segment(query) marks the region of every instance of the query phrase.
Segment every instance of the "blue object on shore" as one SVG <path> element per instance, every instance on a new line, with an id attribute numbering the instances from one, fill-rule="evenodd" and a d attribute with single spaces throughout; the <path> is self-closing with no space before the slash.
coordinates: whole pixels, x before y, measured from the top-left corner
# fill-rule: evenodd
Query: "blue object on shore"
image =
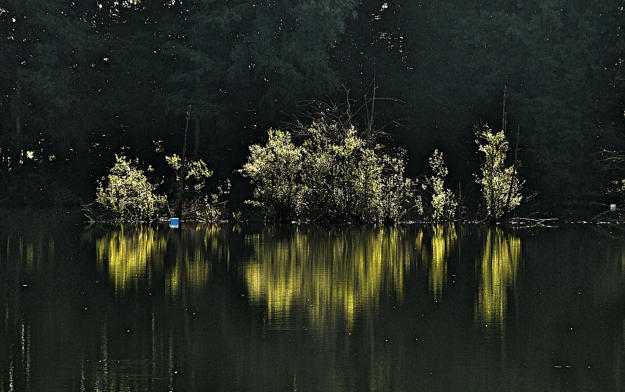
<path id="1" fill-rule="evenodd" d="M 172 228 L 179 228 L 179 218 L 170 218 L 169 223 L 169 227 Z"/>
<path id="2" fill-rule="evenodd" d="M 612 212 L 616 211 L 616 204 L 610 204 L 610 211 Z"/>

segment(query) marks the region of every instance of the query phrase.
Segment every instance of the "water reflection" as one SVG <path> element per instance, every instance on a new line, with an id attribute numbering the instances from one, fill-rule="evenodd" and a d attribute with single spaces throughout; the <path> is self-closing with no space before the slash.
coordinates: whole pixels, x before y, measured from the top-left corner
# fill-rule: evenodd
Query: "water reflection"
<path id="1" fill-rule="evenodd" d="M 447 225 L 439 225 L 432 226 L 431 246 L 428 253 L 426 249 L 422 249 L 422 259 L 427 266 L 429 270 L 428 276 L 429 288 L 434 300 L 437 301 L 442 298 L 443 291 L 447 284 L 448 273 L 447 268 L 450 255 L 456 245 L 458 237 L 456 231 L 455 225 L 451 224 Z"/>
<path id="2" fill-rule="evenodd" d="M 516 288 L 517 273 L 521 259 L 521 240 L 516 236 L 497 227 L 488 229 L 484 242 L 482 253 L 477 265 L 478 279 L 478 290 L 475 305 L 475 315 L 478 322 L 494 326 L 503 326 L 508 305 L 508 291 Z"/>
<path id="3" fill-rule="evenodd" d="M 218 226 L 187 226 L 179 231 L 173 232 L 164 227 L 144 225 L 138 226 L 121 227 L 116 230 L 109 230 L 102 236 L 96 240 L 96 251 L 97 261 L 101 271 L 107 274 L 114 287 L 116 295 L 123 295 L 132 288 L 138 288 L 145 284 L 152 289 L 163 287 L 167 295 L 173 297 L 179 296 L 182 289 L 197 290 L 205 286 L 209 278 L 213 259 L 218 259 L 222 262 L 229 262 L 229 248 L 220 236 L 222 229 Z"/>
<path id="4" fill-rule="evenodd" d="M 127 228 L 121 227 L 116 230 L 110 230 L 103 237 L 96 240 L 97 261 L 102 270 L 106 270 L 113 284 L 117 294 L 122 294 L 131 287 L 136 287 L 139 282 L 151 277 L 155 268 L 162 268 L 167 246 L 167 242 L 163 234 L 159 232 L 158 227 L 146 226 L 132 226 Z"/>
<path id="5" fill-rule="evenodd" d="M 33 357 L 32 351 L 33 339 L 33 332 L 32 321 L 21 309 L 23 303 L 29 299 L 25 296 L 25 291 L 32 286 L 30 277 L 39 269 L 54 259 L 55 245 L 54 239 L 48 237 L 40 232 L 34 232 L 24 235 L 18 232 L 0 236 L 0 299 L 0 310 L 2 317 L 2 323 L 0 327 L 0 348 L 6 348 L 0 352 L 0 371 L 4 374 L 0 375 L 0 391 L 8 391 L 31 390 Z"/>
<path id="6" fill-rule="evenodd" d="M 251 301 L 256 304 L 265 303 L 269 321 L 275 326 L 288 321 L 292 308 L 304 308 L 314 327 L 328 326 L 344 320 L 347 329 L 353 326 L 356 313 L 375 310 L 383 290 L 388 295 L 393 295 L 396 301 L 402 301 L 405 274 L 410 271 L 415 261 L 415 251 L 406 231 L 398 228 L 339 230 L 324 233 L 300 231 L 278 238 L 269 230 L 259 234 L 249 235 L 246 240 L 252 248 L 251 257 L 245 267 L 244 275 Z"/>
<path id="7" fill-rule="evenodd" d="M 175 264 L 166 272 L 166 292 L 173 297 L 178 297 L 181 293 L 181 289 L 187 288 L 193 291 L 197 291 L 205 286 L 210 276 L 213 260 L 228 263 L 230 258 L 229 253 L 229 247 L 220 237 L 222 229 L 218 226 L 208 226 L 198 225 L 183 229 L 182 236 L 175 238 L 176 245 Z"/>
<path id="8" fill-rule="evenodd" d="M 224 227 L 185 227 L 179 232 L 160 227 L 108 228 L 83 231 L 80 224 L 41 236 L 33 230 L 0 232 L 0 391 L 185 391 L 364 390 L 489 391 L 562 390 L 622 391 L 624 345 L 622 252 L 625 232 L 610 237 L 583 227 L 511 231 L 480 226 L 413 226 L 393 228 L 348 228 L 328 230 L 310 227 L 257 228 L 244 226 L 240 232 Z M 484 323 L 505 335 L 505 341 L 484 332 Z"/>

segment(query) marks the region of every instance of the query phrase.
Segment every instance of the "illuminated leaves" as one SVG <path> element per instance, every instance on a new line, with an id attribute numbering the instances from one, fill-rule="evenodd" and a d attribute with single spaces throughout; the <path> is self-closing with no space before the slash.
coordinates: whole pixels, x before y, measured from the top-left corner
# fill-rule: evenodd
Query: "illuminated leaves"
<path id="1" fill-rule="evenodd" d="M 444 187 L 444 177 L 448 175 L 448 170 L 444 163 L 443 154 L 436 149 L 433 154 L 429 159 L 429 163 L 432 173 L 426 180 L 427 185 L 429 186 L 432 193 L 431 204 L 431 216 L 434 221 L 453 220 L 458 204 L 453 193 L 450 189 Z"/>
<path id="2" fill-rule="evenodd" d="M 482 193 L 486 206 L 487 215 L 489 219 L 494 220 L 501 218 L 506 212 L 511 211 L 521 204 L 522 198 L 521 191 L 524 181 L 520 181 L 517 174 L 514 166 L 505 167 L 505 162 L 508 146 L 508 142 L 503 131 L 498 132 L 494 132 L 486 125 L 483 130 L 476 132 L 478 151 L 484 154 L 483 162 L 480 167 L 481 171 L 481 176 L 476 178 L 476 182 L 482 186 Z"/>
<path id="3" fill-rule="evenodd" d="M 247 203 L 261 207 L 266 218 L 335 221 L 359 221 L 364 222 L 397 221 L 405 218 L 410 210 L 417 204 L 414 194 L 415 182 L 404 177 L 405 166 L 404 153 L 393 156 L 383 152 L 381 146 L 370 146 L 358 136 L 354 127 L 341 127 L 335 124 L 322 121 L 314 123 L 306 132 L 306 138 L 301 146 L 295 146 L 288 132 L 270 130 L 268 143 L 264 146 L 256 145 L 251 146 L 248 161 L 240 171 L 254 186 L 253 199 Z"/>
<path id="4" fill-rule="evenodd" d="M 165 207 L 167 199 L 165 195 L 156 195 L 155 190 L 156 186 L 149 182 L 143 171 L 132 166 L 132 162 L 125 157 L 116 155 L 116 162 L 107 176 L 103 177 L 98 183 L 96 195 L 96 202 L 113 214 L 116 220 L 135 222 L 153 219 Z"/>

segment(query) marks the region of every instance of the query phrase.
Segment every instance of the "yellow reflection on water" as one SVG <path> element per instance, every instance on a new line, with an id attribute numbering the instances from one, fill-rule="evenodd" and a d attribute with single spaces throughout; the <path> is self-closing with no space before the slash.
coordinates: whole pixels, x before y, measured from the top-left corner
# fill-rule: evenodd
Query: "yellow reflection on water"
<path id="1" fill-rule="evenodd" d="M 118 230 L 110 230 L 102 237 L 96 240 L 97 259 L 98 265 L 102 268 L 107 267 L 109 277 L 114 284 L 115 292 L 123 294 L 128 289 L 148 277 L 148 273 L 153 270 L 154 265 L 162 266 L 167 246 L 167 242 L 163 234 L 156 228 L 149 226 L 137 226 L 130 228 L 122 227 Z"/>
<path id="2" fill-rule="evenodd" d="M 497 325 L 503 325 L 508 304 L 508 288 L 515 289 L 518 268 L 521 261 L 521 242 L 519 238 L 498 228 L 489 228 L 487 233 L 481 258 L 478 268 L 479 278 L 479 287 L 475 304 L 475 314 L 478 321 L 486 324 L 491 323 Z"/>
<path id="3" fill-rule="evenodd" d="M 272 230 L 246 237 L 246 241 L 251 245 L 252 254 L 243 271 L 250 299 L 253 303 L 266 305 L 269 321 L 276 326 L 290 317 L 290 311 L 295 307 L 302 308 L 313 325 L 317 327 L 344 320 L 347 328 L 352 327 L 357 312 L 377 308 L 382 290 L 395 294 L 397 301 L 401 300 L 403 294 L 404 276 L 411 266 L 414 255 L 414 250 L 404 231 L 396 228 L 341 231 L 308 233 L 296 232 L 284 238 L 277 238 Z"/>
<path id="4" fill-rule="evenodd" d="M 7 235 L 5 241 L 0 240 L 0 259 L 11 260 L 18 260 L 21 266 L 25 267 L 26 271 L 32 272 L 37 270 L 46 262 L 54 259 L 55 245 L 53 239 L 38 235 L 32 236 L 25 236 L 18 233 L 13 235 Z"/>
<path id="5" fill-rule="evenodd" d="M 457 241 L 457 235 L 455 227 L 452 223 L 451 225 L 434 225 L 431 243 L 431 255 L 429 269 L 429 288 L 435 300 L 441 300 L 443 289 L 447 282 L 447 269 L 448 259 Z"/>
<path id="6" fill-rule="evenodd" d="M 194 227 L 188 226 L 181 232 L 182 236 L 178 238 L 179 247 L 175 257 L 176 261 L 174 267 L 167 271 L 165 285 L 167 294 L 174 297 L 179 296 L 182 288 L 186 287 L 192 290 L 196 290 L 205 287 L 211 273 L 212 261 L 217 260 L 228 263 L 230 258 L 230 251 L 227 242 L 223 240 L 221 235 L 223 230 L 222 227 L 215 225 L 208 226 L 204 225 L 198 225 Z"/>
<path id="7" fill-rule="evenodd" d="M 140 282 L 146 281 L 151 285 L 164 285 L 166 294 L 173 297 L 178 296 L 183 288 L 194 290 L 204 287 L 210 275 L 211 267 L 211 256 L 218 254 L 220 260 L 229 261 L 229 250 L 225 242 L 219 238 L 220 228 L 216 226 L 187 226 L 180 232 L 168 232 L 168 229 L 151 226 L 138 226 L 109 231 L 103 236 L 96 240 L 97 260 L 102 271 L 107 271 L 109 278 L 113 283 L 116 294 L 123 295 L 129 288 L 137 287 Z M 166 263 L 166 257 L 171 258 L 174 262 Z M 172 252 L 167 256 L 168 245 Z"/>

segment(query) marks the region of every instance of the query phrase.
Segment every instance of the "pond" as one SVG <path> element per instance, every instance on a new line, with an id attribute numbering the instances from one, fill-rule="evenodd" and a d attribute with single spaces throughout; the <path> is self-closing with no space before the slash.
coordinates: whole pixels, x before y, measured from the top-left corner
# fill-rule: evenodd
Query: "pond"
<path id="1" fill-rule="evenodd" d="M 240 225 L 203 226 L 184 225 L 177 231 L 162 225 L 85 227 L 79 216 L 59 212 L 47 214 L 31 213 L 6 217 L 0 225 L 0 391 L 526 391 L 625 391 L 625 229 L 617 226 L 564 225 L 557 228 L 516 229 L 496 226 L 462 225 L 336 227 Z"/>

